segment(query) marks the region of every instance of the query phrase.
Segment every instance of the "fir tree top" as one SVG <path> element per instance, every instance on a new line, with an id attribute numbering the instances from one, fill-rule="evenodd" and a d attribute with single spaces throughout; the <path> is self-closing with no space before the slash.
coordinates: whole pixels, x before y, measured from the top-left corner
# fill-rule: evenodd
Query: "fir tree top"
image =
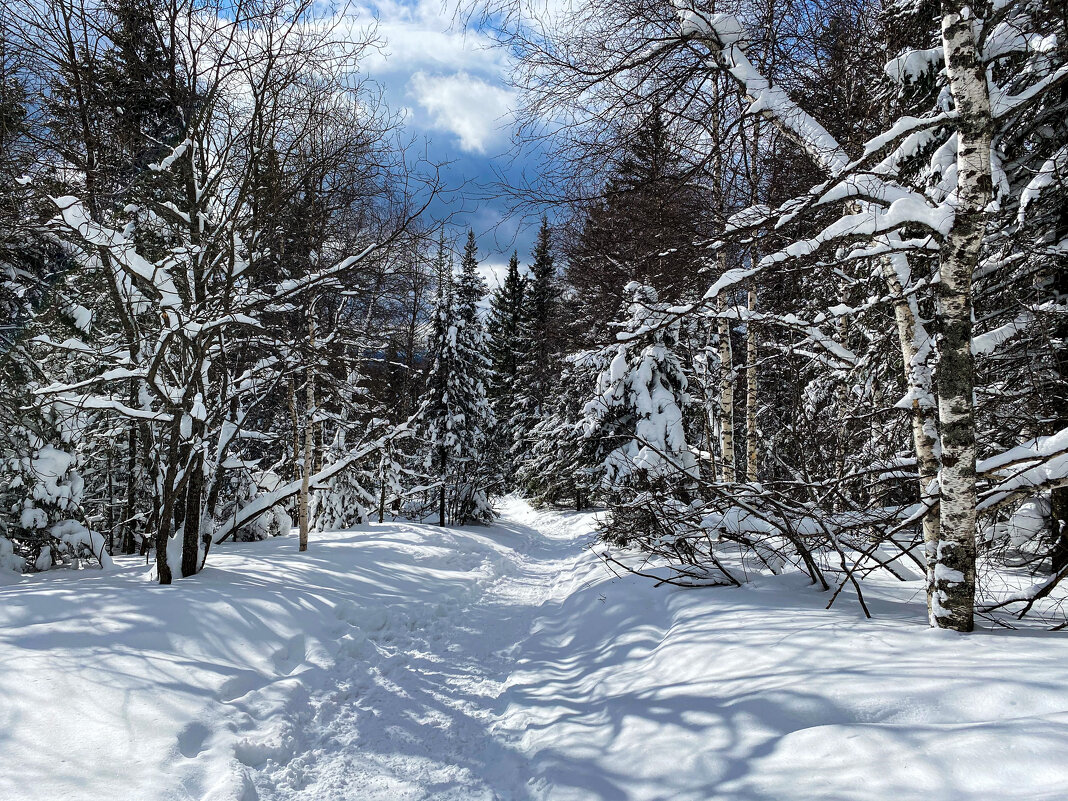
<path id="1" fill-rule="evenodd" d="M 477 246 L 473 230 L 469 230 L 461 263 L 461 273 L 457 284 L 456 297 L 458 308 L 458 316 L 464 323 L 469 325 L 473 324 L 477 316 L 477 305 L 487 293 L 487 287 L 485 282 L 478 272 Z"/>

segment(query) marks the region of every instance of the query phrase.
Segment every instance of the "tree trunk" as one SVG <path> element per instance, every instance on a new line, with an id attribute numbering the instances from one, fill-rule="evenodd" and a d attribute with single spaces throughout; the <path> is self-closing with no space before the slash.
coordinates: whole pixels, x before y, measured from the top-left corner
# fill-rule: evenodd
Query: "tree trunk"
<path id="1" fill-rule="evenodd" d="M 181 570 L 183 578 L 194 575 L 199 571 L 200 562 L 199 558 L 204 480 L 202 459 L 202 454 L 199 450 L 188 460 L 188 474 L 186 484 L 185 503 L 182 527 L 182 553 Z"/>
<path id="2" fill-rule="evenodd" d="M 126 497 L 121 528 L 121 553 L 126 554 L 133 554 L 136 550 L 136 546 L 133 528 L 136 505 L 137 478 L 138 423 L 134 422 L 129 425 L 127 433 L 127 468 Z"/>
<path id="3" fill-rule="evenodd" d="M 747 322 L 746 336 L 746 479 L 750 482 L 759 481 L 759 449 L 757 425 L 758 381 L 757 361 L 758 357 L 758 341 L 754 323 L 751 319 Z M 748 293 L 748 308 L 751 313 L 756 311 L 757 297 L 755 285 L 752 285 Z"/>
<path id="4" fill-rule="evenodd" d="M 299 551 L 303 552 L 308 550 L 310 477 L 312 472 L 314 429 L 313 423 L 315 410 L 315 378 L 314 355 L 315 339 L 314 318 L 309 310 L 309 343 L 312 353 L 312 362 L 307 369 L 306 390 L 306 402 L 302 480 L 299 502 Z"/>
<path id="5" fill-rule="evenodd" d="M 910 413 L 913 445 L 917 460 L 920 501 L 930 506 L 934 506 L 930 491 L 938 476 L 939 460 L 936 449 L 938 438 L 935 403 L 928 360 L 930 356 L 930 341 L 913 299 L 907 297 L 903 287 L 908 280 L 909 264 L 906 255 L 898 254 L 882 260 L 883 275 L 892 301 L 905 376 L 910 399 Z M 923 518 L 922 527 L 926 563 L 928 608 L 931 609 L 939 535 L 939 512 L 935 508 Z"/>
<path id="6" fill-rule="evenodd" d="M 442 476 L 442 482 L 439 491 L 439 526 L 443 528 L 446 524 L 446 489 L 444 481 L 444 476 Z"/>
<path id="7" fill-rule="evenodd" d="M 115 525 L 114 512 L 115 504 L 113 470 L 113 450 L 112 443 L 108 443 L 106 454 L 107 486 L 108 493 L 107 506 L 107 520 L 108 530 L 107 551 L 109 555 L 114 555 Z"/>
<path id="8" fill-rule="evenodd" d="M 986 212 L 992 193 L 990 154 L 992 123 L 985 69 L 975 39 L 975 24 L 971 7 L 959 0 L 942 0 L 942 36 L 949 83 L 959 117 L 957 135 L 957 204 L 954 225 L 941 250 L 940 280 L 937 286 L 937 313 L 939 325 L 938 403 L 942 448 L 942 466 L 940 476 L 940 529 L 930 613 L 932 625 L 960 631 L 972 631 L 975 587 L 976 460 L 971 285 L 985 230 Z"/>
<path id="9" fill-rule="evenodd" d="M 387 457 L 384 452 L 380 458 L 380 468 L 379 472 L 380 486 L 380 493 L 378 509 L 378 521 L 380 524 L 384 522 L 384 517 L 387 495 Z"/>
<path id="10" fill-rule="evenodd" d="M 292 450 L 291 473 L 290 479 L 296 481 L 300 475 L 299 465 L 301 448 L 300 421 L 297 412 L 295 379 L 291 376 L 288 382 L 288 405 L 292 427 Z"/>
<path id="11" fill-rule="evenodd" d="M 176 480 L 176 467 L 179 456 L 178 444 L 180 431 L 180 422 L 177 412 L 171 425 L 166 466 L 161 483 L 163 490 L 160 500 L 155 540 L 156 561 L 158 580 L 161 585 L 168 585 L 172 583 L 173 575 L 168 556 L 168 552 L 175 512 Z"/>
<path id="12" fill-rule="evenodd" d="M 720 447 L 722 459 L 722 477 L 724 482 L 732 483 L 736 480 L 734 442 L 734 376 L 730 321 L 722 317 L 718 322 L 719 330 L 719 342 L 718 349 L 720 365 Z M 721 314 L 727 309 L 725 299 L 721 296 L 718 300 L 718 308 Z"/>
<path id="13" fill-rule="evenodd" d="M 705 451 L 707 452 L 711 468 L 711 480 L 716 481 L 718 470 L 716 455 L 716 445 L 718 441 L 718 427 L 717 423 L 719 411 L 718 392 L 713 392 L 712 370 L 713 348 L 713 332 L 717 327 L 710 323 L 704 348 L 704 354 L 702 374 L 703 400 L 702 422 L 703 427 Z"/>

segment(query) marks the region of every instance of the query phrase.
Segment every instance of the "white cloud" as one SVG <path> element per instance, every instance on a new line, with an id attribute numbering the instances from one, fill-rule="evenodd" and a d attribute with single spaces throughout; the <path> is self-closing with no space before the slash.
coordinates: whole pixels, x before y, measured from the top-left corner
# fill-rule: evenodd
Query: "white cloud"
<path id="1" fill-rule="evenodd" d="M 462 70 L 488 76 L 497 76 L 507 71 L 508 54 L 484 31 L 465 29 L 450 5 L 436 0 L 373 0 L 368 4 L 348 7 L 355 11 L 353 24 L 365 25 L 373 18 L 377 37 L 383 43 L 383 47 L 366 55 L 362 66 L 375 78 L 401 73 L 410 74 L 419 70 L 450 72 Z"/>
<path id="2" fill-rule="evenodd" d="M 503 135 L 509 121 L 514 101 L 512 92 L 463 71 L 448 75 L 432 75 L 418 70 L 411 77 L 407 86 L 417 102 L 430 116 L 432 127 L 455 134 L 463 150 L 485 153 L 488 145 Z"/>
<path id="3" fill-rule="evenodd" d="M 501 287 L 507 274 L 508 266 L 507 262 L 487 261 L 479 264 L 478 271 L 481 276 L 486 282 L 490 294 Z"/>

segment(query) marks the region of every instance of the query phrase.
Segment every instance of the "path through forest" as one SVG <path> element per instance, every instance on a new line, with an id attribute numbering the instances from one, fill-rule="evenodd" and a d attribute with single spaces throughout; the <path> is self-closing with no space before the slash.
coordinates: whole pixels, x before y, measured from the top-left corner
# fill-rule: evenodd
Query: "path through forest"
<path id="1" fill-rule="evenodd" d="M 437 597 L 388 593 L 379 606 L 340 605 L 334 612 L 347 629 L 342 633 L 340 655 L 325 681 L 325 692 L 311 699 L 306 713 L 293 721 L 294 755 L 283 762 L 270 761 L 255 778 L 262 799 L 452 799 L 466 801 L 534 798 L 548 787 L 545 778 L 532 779 L 535 770 L 517 742 L 515 724 L 533 711 L 511 683 L 513 671 L 531 660 L 524 647 L 545 624 L 547 609 L 573 592 L 591 566 L 582 557 L 590 541 L 590 515 L 539 515 L 522 502 L 510 497 L 502 503 L 502 518 L 491 528 L 466 530 L 471 543 L 457 543 L 457 550 L 404 546 L 431 587 L 444 569 L 449 571 Z M 257 702 L 236 704 L 256 717 Z"/>

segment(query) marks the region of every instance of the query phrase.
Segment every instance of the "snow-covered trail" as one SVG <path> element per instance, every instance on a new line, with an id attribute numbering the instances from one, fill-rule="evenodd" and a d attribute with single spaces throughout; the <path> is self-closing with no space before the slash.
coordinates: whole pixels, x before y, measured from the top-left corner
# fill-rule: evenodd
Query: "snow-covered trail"
<path id="1" fill-rule="evenodd" d="M 633 576 L 613 577 L 589 549 L 593 516 L 535 511 L 518 499 L 506 498 L 495 526 L 454 529 L 393 522 L 315 536 L 309 552 L 298 555 L 293 537 L 221 547 L 201 575 L 166 589 L 153 584 L 142 561 L 125 560 L 114 574 L 90 570 L 23 578 L 0 588 L 0 801 L 118 798 L 145 801 L 879 801 L 1032 801 L 1065 799 L 1068 778 L 1068 636 L 1059 633 L 991 631 L 960 635 L 926 629 L 921 585 L 869 586 L 870 622 L 845 598 L 833 609 L 797 576 L 763 577 L 740 589 L 679 592 Z"/>
<path id="2" fill-rule="evenodd" d="M 498 717 L 509 679 L 522 654 L 522 644 L 546 601 L 570 594 L 580 573 L 588 571 L 589 515 L 538 514 L 518 499 L 506 498 L 500 505 L 501 518 L 492 528 L 465 531 L 480 547 L 462 547 L 453 553 L 411 551 L 432 582 L 434 570 L 443 568 L 463 570 L 465 579 L 450 587 L 430 610 L 421 598 L 394 597 L 383 607 L 342 607 L 337 615 L 352 628 L 341 635 L 340 658 L 316 681 L 322 691 L 294 722 L 295 749 L 287 749 L 285 763 L 270 761 L 254 775 L 261 799 L 435 799 L 463 801 L 540 798 L 547 789 Z M 255 717 L 256 702 L 241 705 Z"/>

